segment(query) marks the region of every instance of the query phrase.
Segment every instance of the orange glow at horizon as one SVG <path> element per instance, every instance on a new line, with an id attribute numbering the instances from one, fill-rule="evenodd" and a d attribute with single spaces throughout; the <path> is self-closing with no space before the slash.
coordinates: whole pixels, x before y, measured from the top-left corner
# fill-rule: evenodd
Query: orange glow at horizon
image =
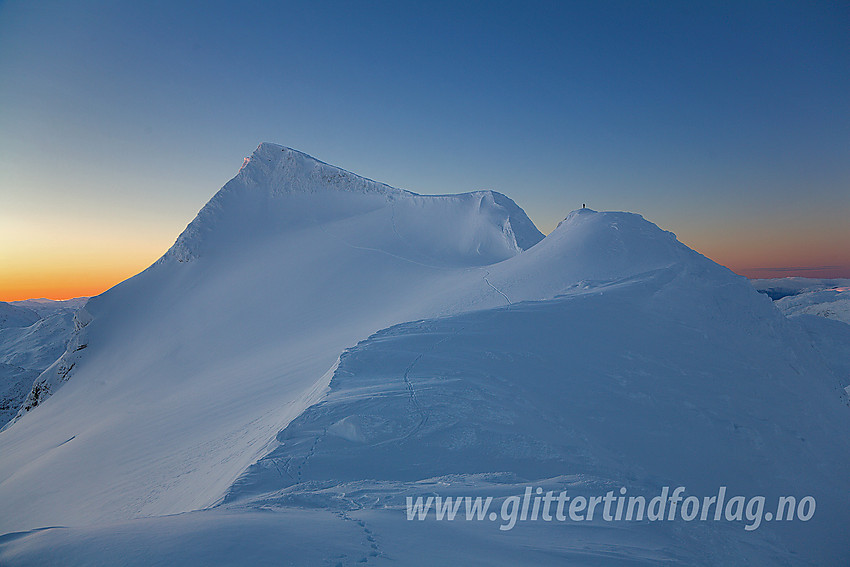
<path id="1" fill-rule="evenodd" d="M 798 212 L 783 216 L 739 218 L 675 228 L 680 240 L 695 250 L 736 273 L 749 278 L 762 279 L 798 276 L 823 279 L 850 278 L 850 224 L 844 223 L 839 213 L 832 215 L 811 215 Z"/>
<path id="2" fill-rule="evenodd" d="M 803 277 L 829 279 L 842 278 L 850 278 L 850 254 L 834 245 L 811 243 L 807 246 L 797 242 L 769 243 L 747 242 L 731 242 L 724 240 L 706 242 L 701 246 L 699 242 L 687 242 L 692 248 L 736 273 L 752 279 L 765 279 L 787 277 Z"/>
<path id="3" fill-rule="evenodd" d="M 144 270 L 166 251 L 167 247 L 160 250 L 135 251 L 134 255 L 122 254 L 93 255 L 86 258 L 73 255 L 49 255 L 38 258 L 30 255 L 24 262 L 18 262 L 14 270 L 3 269 L 0 273 L 0 301 L 15 301 L 34 298 L 45 298 L 57 300 L 97 295 Z M 792 276 L 823 278 L 850 278 L 850 262 L 842 266 L 835 265 L 836 257 L 825 252 L 821 254 L 800 256 L 795 255 L 767 254 L 757 249 L 738 249 L 722 246 L 706 246 L 701 251 L 697 245 L 696 250 L 717 262 L 728 267 L 737 274 L 752 278 L 770 278 Z M 815 265 L 836 267 L 832 269 L 803 270 L 798 267 Z M 769 271 L 762 266 L 789 267 L 785 270 Z M 846 291 L 850 288 L 843 288 L 839 291 Z"/>
<path id="4" fill-rule="evenodd" d="M 97 295 L 142 271 L 155 261 L 161 254 L 137 251 L 131 254 L 118 255 L 102 252 L 88 255 L 68 254 L 63 256 L 55 254 L 31 256 L 11 264 L 7 261 L 3 262 L 4 266 L 13 265 L 12 269 L 0 269 L 0 301 L 15 301 L 36 298 L 45 298 L 57 300 Z"/>
<path id="5" fill-rule="evenodd" d="M 35 273 L 30 272 L 18 273 L 9 278 L 4 274 L 0 276 L 0 301 L 15 301 L 38 298 L 45 298 L 55 300 L 61 300 L 79 297 L 92 297 L 103 292 L 143 270 L 146 266 L 137 269 L 133 268 L 118 270 L 102 270 L 97 272 L 89 270 L 81 271 L 55 271 Z"/>
<path id="6" fill-rule="evenodd" d="M 160 257 L 174 241 L 174 237 L 133 230 L 128 233 L 113 224 L 98 225 L 82 222 L 77 226 L 69 226 L 67 222 L 43 222 L 37 226 L 17 218 L 0 218 L 0 301 L 14 301 L 34 298 L 63 299 L 97 295 L 145 269 Z"/>
<path id="7" fill-rule="evenodd" d="M 176 227 L 138 225 L 122 226 L 107 217 L 84 220 L 77 218 L 77 225 L 69 225 L 65 218 L 56 218 L 36 226 L 18 216 L 5 216 L 0 212 L 0 301 L 14 301 L 34 298 L 65 299 L 99 294 L 146 269 L 170 247 L 179 231 Z M 850 228 L 820 232 L 814 223 L 806 222 L 792 227 L 790 222 L 759 226 L 731 221 L 728 226 L 702 225 L 671 227 L 686 245 L 737 273 L 750 278 L 772 278 L 790 276 L 825 278 L 850 278 L 850 234 Z"/>

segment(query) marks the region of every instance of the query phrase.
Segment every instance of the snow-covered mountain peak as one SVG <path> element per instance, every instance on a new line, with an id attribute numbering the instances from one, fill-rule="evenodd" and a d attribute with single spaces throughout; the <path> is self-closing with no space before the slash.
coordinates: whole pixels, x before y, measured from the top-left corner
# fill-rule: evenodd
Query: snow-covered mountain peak
<path id="1" fill-rule="evenodd" d="M 402 194 L 406 192 L 355 174 L 338 167 L 328 164 L 300 151 L 280 145 L 267 142 L 262 142 L 250 157 L 246 158 L 240 171 L 231 183 L 243 183 L 247 185 L 258 185 L 273 192 L 311 192 L 330 190 L 391 195 Z"/>
<path id="2" fill-rule="evenodd" d="M 412 251 L 419 261 L 435 255 L 477 265 L 501 261 L 540 242 L 543 236 L 520 207 L 509 198 L 495 191 L 481 191 L 456 195 L 420 195 L 383 184 L 320 161 L 302 152 L 272 143 L 261 143 L 238 172 L 203 208 L 163 258 L 185 262 L 198 257 L 208 250 L 239 246 L 256 246 L 270 236 L 305 229 L 328 226 L 339 221 L 372 214 L 369 231 L 360 236 L 375 236 L 367 245 L 388 251 L 392 248 L 407 258 Z M 367 246 L 364 239 L 356 246 Z"/>
<path id="3" fill-rule="evenodd" d="M 581 226 L 587 223 L 596 223 L 595 226 L 602 226 L 606 225 L 611 228 L 620 229 L 634 230 L 644 235 L 655 233 L 664 238 L 675 237 L 673 233 L 660 228 L 655 224 L 647 220 L 640 214 L 631 212 L 615 211 L 598 211 L 588 208 L 582 208 L 571 211 L 558 225 L 555 230 L 569 230 L 569 227 Z"/>
<path id="4" fill-rule="evenodd" d="M 562 222 L 566 221 L 572 217 L 579 215 L 590 214 L 594 214 L 598 212 L 594 210 L 583 206 L 583 208 L 572 210 Z"/>
<path id="5" fill-rule="evenodd" d="M 543 240 L 525 253 L 512 258 L 494 270 L 489 279 L 513 300 L 551 298 L 572 289 L 629 279 L 676 266 L 692 273 L 702 273 L 716 282 L 739 278 L 730 271 L 718 265 L 678 241 L 674 233 L 662 229 L 638 214 L 625 212 L 599 212 L 585 208 L 573 211 Z"/>
<path id="6" fill-rule="evenodd" d="M 552 245 L 574 247 L 578 244 L 584 253 L 608 259 L 614 256 L 628 256 L 633 253 L 645 254 L 650 253 L 657 259 L 667 256 L 672 262 L 679 258 L 683 252 L 694 253 L 690 249 L 678 241 L 675 234 L 662 229 L 639 214 L 628 212 L 609 211 L 599 212 L 586 208 L 572 211 L 546 239 Z"/>
<path id="7" fill-rule="evenodd" d="M 347 542 L 370 552 L 369 565 L 416 552 L 424 564 L 453 564 L 458 558 L 432 558 L 433 542 L 448 533 L 486 559 L 498 538 L 504 564 L 533 563 L 545 553 L 552 564 L 629 561 L 645 564 L 796 564 L 810 548 L 819 554 L 804 564 L 839 564 L 846 555 L 841 529 L 850 521 L 850 416 L 847 412 L 845 364 L 826 365 L 807 334 L 821 329 L 806 319 L 805 334 L 739 276 L 700 255 L 638 214 L 574 210 L 545 240 L 517 204 L 495 191 L 425 196 L 387 187 L 278 145 L 261 144 L 236 176 L 210 200 L 160 263 L 92 299 L 72 317 L 33 328 L 74 330 L 60 336 L 65 354 L 36 353 L 49 367 L 0 358 L 9 375 L 33 385 L 21 417 L 0 433 L 0 534 L 71 525 L 0 538 L 0 563 L 21 562 L 17 545 L 32 545 L 54 555 L 64 536 L 88 550 L 118 550 L 110 559 L 68 560 L 71 564 L 124 562 L 127 549 L 189 549 L 187 564 L 208 563 L 204 537 L 229 542 L 233 533 L 260 533 L 241 548 L 266 550 L 277 532 L 285 536 L 283 555 L 300 564 L 337 564 L 341 553 L 304 561 L 298 550 L 341 538 L 346 525 L 358 526 Z M 593 495 L 621 487 L 649 498 L 667 484 L 710 496 L 720 483 L 735 494 L 812 495 L 819 509 L 811 523 L 772 522 L 754 534 L 729 521 L 601 524 L 601 504 L 593 524 L 528 522 L 502 537 L 494 522 L 407 522 L 399 509 L 408 494 L 476 494 L 506 497 L 532 485 Z M 162 543 L 174 523 L 226 517 L 231 523 L 205 537 L 183 531 L 192 545 Z M 139 517 L 152 542 L 126 539 L 124 521 Z M 0 331 L 6 344 L 32 342 L 27 328 Z M 320 514 L 331 524 L 300 520 L 306 512 Z M 252 516 L 268 529 L 244 529 Z M 82 529 L 108 535 L 96 544 Z M 303 543 L 297 534 L 310 532 L 320 537 Z M 231 564 L 252 563 L 253 550 Z M 146 554 L 138 564 L 158 562 Z"/>
<path id="8" fill-rule="evenodd" d="M 635 213 L 612 211 L 599 212 L 589 209 L 579 209 L 570 213 L 541 244 L 548 252 L 567 259 L 575 267 L 581 266 L 591 272 L 602 270 L 614 270 L 622 275 L 645 272 L 686 259 L 701 256 L 677 240 L 675 234 L 662 229 Z"/>

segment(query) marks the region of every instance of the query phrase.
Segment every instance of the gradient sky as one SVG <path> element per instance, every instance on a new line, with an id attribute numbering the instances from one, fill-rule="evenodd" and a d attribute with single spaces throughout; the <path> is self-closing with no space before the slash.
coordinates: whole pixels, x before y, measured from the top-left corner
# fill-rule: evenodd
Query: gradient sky
<path id="1" fill-rule="evenodd" d="M 545 233 L 582 202 L 597 210 L 631 210 L 676 233 L 683 242 L 746 276 L 850 277 L 850 2 L 839 2 L 294 2 L 0 1 L 0 301 L 46 296 L 56 298 L 97 294 L 153 263 L 262 140 L 280 143 L 362 175 L 423 194 L 495 189 L 514 198 Z"/>

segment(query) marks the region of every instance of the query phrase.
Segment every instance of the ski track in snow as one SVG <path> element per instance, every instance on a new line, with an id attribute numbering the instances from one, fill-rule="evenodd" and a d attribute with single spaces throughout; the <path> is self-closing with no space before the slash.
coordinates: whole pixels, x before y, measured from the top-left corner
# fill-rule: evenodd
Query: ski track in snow
<path id="1" fill-rule="evenodd" d="M 482 276 L 485 283 L 491 288 L 500 294 L 505 300 L 509 306 L 512 305 L 510 298 L 501 290 L 491 283 L 488 278 L 490 274 L 489 270 L 484 269 L 486 273 Z"/>
<path id="2" fill-rule="evenodd" d="M 450 335 L 442 338 L 437 341 L 426 350 L 418 354 L 405 369 L 402 375 L 402 379 L 408 392 L 409 400 L 413 409 L 419 416 L 417 424 L 404 435 L 400 437 L 384 440 L 376 445 L 385 445 L 411 438 L 417 434 L 428 422 L 430 415 L 418 402 L 416 388 L 411 378 L 415 366 L 427 355 L 436 351 L 438 347 L 456 335 L 462 332 L 463 328 L 459 328 Z M 303 478 L 303 474 L 310 460 L 315 454 L 317 448 L 327 436 L 328 430 L 326 426 L 320 434 L 316 436 L 307 453 L 297 467 L 295 475 L 289 474 L 288 465 L 291 459 L 287 459 L 286 467 L 288 476 L 301 483 Z M 277 467 L 277 459 L 270 459 Z"/>
<path id="3" fill-rule="evenodd" d="M 417 398 L 416 389 L 411 379 L 411 375 L 417 363 L 426 355 L 434 352 L 439 346 L 447 341 L 453 336 L 461 332 L 462 328 L 456 331 L 450 336 L 444 337 L 436 342 L 427 350 L 418 354 L 410 364 L 405 369 L 403 375 L 403 380 L 409 393 L 409 397 L 411 404 L 420 415 L 419 423 L 402 438 L 407 439 L 413 436 L 417 433 L 427 424 L 430 414 L 422 407 Z"/>

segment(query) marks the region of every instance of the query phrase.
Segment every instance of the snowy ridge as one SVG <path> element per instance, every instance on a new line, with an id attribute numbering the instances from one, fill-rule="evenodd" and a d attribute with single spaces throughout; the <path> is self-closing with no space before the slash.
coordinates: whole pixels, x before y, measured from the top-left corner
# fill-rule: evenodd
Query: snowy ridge
<path id="1" fill-rule="evenodd" d="M 725 564 L 748 557 L 762 564 L 784 563 L 789 557 L 804 556 L 814 563 L 832 564 L 845 552 L 839 533 L 850 506 L 846 491 L 850 472 L 850 414 L 838 367 L 826 362 L 798 326 L 788 321 L 744 279 L 680 245 L 673 236 L 633 214 L 584 212 L 580 221 L 561 226 L 563 241 L 529 251 L 541 263 L 543 250 L 550 254 L 548 267 L 565 261 L 563 250 L 613 240 L 623 243 L 623 264 L 617 267 L 617 253 L 603 258 L 615 279 L 587 281 L 604 267 L 580 261 L 570 269 L 581 282 L 544 301 L 524 301 L 515 284 L 510 306 L 402 324 L 380 331 L 344 353 L 323 401 L 309 408 L 277 435 L 279 446 L 247 470 L 230 489 L 224 504 L 233 507 L 313 507 L 401 514 L 407 495 L 475 493 L 483 478 L 498 479 L 485 494 L 520 492 L 527 485 L 592 493 L 597 486 L 655 494 L 664 485 L 685 485 L 694 494 L 710 494 L 719 481 L 737 493 L 764 494 L 770 499 L 799 490 L 817 496 L 820 517 L 805 526 L 765 525 L 755 535 L 729 525 L 703 525 L 694 533 L 671 525 L 653 530 L 653 546 L 632 548 L 638 556 L 688 541 L 678 557 L 662 553 L 655 562 Z M 610 540 L 593 547 L 582 540 L 581 555 L 602 562 L 610 550 Z M 497 282 L 524 258 L 524 254 L 488 268 Z M 554 553 L 553 565 L 573 555 L 568 542 Z M 710 550 L 703 545 L 706 537 L 716 543 Z M 408 534 L 417 547 L 426 543 Z"/>
<path id="2" fill-rule="evenodd" d="M 238 174 L 212 198 L 160 261 L 171 259 L 184 263 L 198 256 L 205 240 L 236 214 L 256 216 L 262 214 L 265 218 L 264 227 L 301 227 L 307 224 L 324 222 L 368 210 L 399 204 L 427 207 L 429 203 L 470 199 L 497 212 L 503 218 L 498 222 L 505 238 L 516 251 L 529 248 L 544 238 L 524 212 L 508 197 L 492 191 L 483 191 L 461 195 L 423 196 L 373 181 L 320 161 L 296 150 L 269 143 L 262 143 L 245 162 Z M 401 219 L 394 219 L 396 230 Z"/>
<path id="3" fill-rule="evenodd" d="M 162 261 L 86 303 L 87 324 L 62 358 L 41 377 L 28 412 L 0 434 L 0 501 L 23 512 L 0 516 L 0 530 L 26 529 L 50 523 L 79 524 L 179 512 L 208 507 L 219 501 L 236 478 L 265 453 L 274 435 L 312 404 L 330 379 L 326 374 L 343 351 L 378 330 L 405 321 L 503 305 L 504 298 L 485 282 L 483 268 L 519 254 L 517 242 L 532 243 L 543 236 L 508 198 L 489 192 L 441 196 L 419 196 L 374 185 L 375 191 L 312 190 L 288 191 L 275 186 L 290 176 L 318 180 L 311 172 L 334 172 L 336 186 L 369 187 L 371 183 L 277 147 L 283 162 L 265 182 L 251 162 L 210 201 Z M 47 494 L 32 494 L 27 485 L 64 486 L 62 505 Z M 260 158 L 271 146 L 263 144 L 256 153 Z"/>
<path id="4" fill-rule="evenodd" d="M 19 306 L 5 302 L 0 302 L 0 329 L 19 327 L 26 327 L 37 321 L 40 317 L 36 311 L 23 306 Z"/>
<path id="5" fill-rule="evenodd" d="M 713 278 L 747 282 L 724 267 L 720 266 L 679 242 L 673 233 L 661 229 L 638 214 L 622 212 L 597 212 L 590 209 L 580 209 L 570 213 L 544 240 L 526 252 L 490 268 L 491 275 L 487 278 L 513 301 L 548 299 L 560 294 L 634 277 L 680 264 L 705 271 Z"/>
<path id="6" fill-rule="evenodd" d="M 510 565 L 532 556 L 542 564 L 826 564 L 841 556 L 843 541 L 837 534 L 850 520 L 850 416 L 841 365 L 824 363 L 838 349 L 810 340 L 810 330 L 788 319 L 741 277 L 681 244 L 674 235 L 632 213 L 575 210 L 546 239 L 509 198 L 491 191 L 424 197 L 375 183 L 280 146 L 262 143 L 233 180 L 214 196 L 159 262 L 87 303 L 66 353 L 40 377 L 50 394 L 0 433 L 0 534 L 62 524 L 72 528 L 0 537 L 0 563 L 17 556 L 41 563 L 56 545 L 92 563 L 105 559 L 69 541 L 100 540 L 106 550 L 157 540 L 163 532 L 202 533 L 215 542 L 243 518 L 265 534 L 271 524 L 292 534 L 288 556 L 331 565 L 399 561 L 432 565 L 435 536 L 490 564 Z M 595 492 L 601 487 L 653 491 L 663 484 L 686 484 L 702 495 L 734 482 L 739 493 L 817 495 L 818 517 L 809 524 L 766 525 L 753 535 L 735 524 L 598 525 L 534 524 L 504 537 L 487 522 L 456 525 L 404 522 L 400 505 L 406 495 L 492 490 L 495 495 L 509 495 L 528 483 Z M 237 548 L 272 564 L 271 547 L 248 533 Z M 305 520 L 335 542 L 326 549 L 306 548 Z M 186 561 L 203 563 L 203 537 Z M 152 562 L 168 552 L 164 546 L 146 557 Z M 464 560 L 447 552 L 436 563 Z"/>
<path id="7" fill-rule="evenodd" d="M 519 492 L 528 484 L 582 494 L 600 486 L 653 494 L 665 485 L 683 484 L 696 494 L 712 492 L 719 479 L 738 492 L 774 496 L 802 489 L 823 501 L 818 521 L 791 531 L 765 525 L 754 535 L 727 525 L 700 526 L 708 532 L 678 534 L 660 526 L 653 533 L 670 547 L 683 538 L 695 537 L 679 564 L 734 562 L 760 544 L 759 558 L 766 564 L 816 548 L 827 563 L 841 555 L 839 519 L 846 516 L 845 472 L 850 471 L 850 444 L 845 434 L 850 418 L 834 387 L 816 376 L 829 374 L 793 327 L 763 301 L 750 307 L 751 293 L 744 282 L 706 282 L 701 272 L 678 266 L 623 283 L 577 291 L 557 299 L 398 325 L 380 332 L 345 353 L 330 385 L 330 393 L 278 434 L 280 446 L 249 469 L 231 489 L 225 502 L 232 506 L 313 506 L 347 510 L 402 511 L 406 495 L 474 493 L 483 478 L 500 479 L 484 494 Z M 682 291 L 696 289 L 707 294 L 708 302 L 720 306 L 713 320 L 690 305 Z M 597 547 L 584 544 L 583 553 L 601 560 L 609 550 L 609 540 Z M 705 550 L 697 540 L 707 537 L 720 544 Z M 830 468 L 810 466 L 833 454 Z M 813 372 L 800 379 L 800 366 Z M 765 338 L 780 335 L 782 343 Z"/>
<path id="8" fill-rule="evenodd" d="M 45 298 L 37 298 L 10 302 L 11 305 L 28 308 L 36 312 L 42 317 L 48 316 L 58 312 L 72 312 L 84 306 L 89 297 L 78 297 L 65 300 L 53 300 Z"/>
<path id="9" fill-rule="evenodd" d="M 719 370 L 707 363 L 710 356 L 728 350 L 729 365 L 740 364 L 747 350 L 739 345 L 750 336 L 750 351 L 770 346 L 759 337 L 779 335 L 796 346 L 801 335 L 744 279 L 679 243 L 674 236 L 635 214 L 585 210 L 573 211 L 561 225 L 534 249 L 486 268 L 494 289 L 510 298 L 506 307 L 444 318 L 406 323 L 383 330 L 345 352 L 330 384 L 330 393 L 322 403 L 307 410 L 277 436 L 283 442 L 232 488 L 230 498 L 238 499 L 249 484 L 287 486 L 308 480 L 372 478 L 409 481 L 434 476 L 504 471 L 528 475 L 530 471 L 546 471 L 547 466 L 561 467 L 575 449 L 544 447 L 543 438 L 560 443 L 565 437 L 541 430 L 500 432 L 488 442 L 484 439 L 501 428 L 492 424 L 490 433 L 450 430 L 461 423 L 474 430 L 487 422 L 466 413 L 480 411 L 499 420 L 524 420 L 529 417 L 509 404 L 529 396 L 511 391 L 497 408 L 487 408 L 494 398 L 475 394 L 506 366 L 501 353 L 516 353 L 520 360 L 530 355 L 535 344 L 563 343 L 561 347 L 540 347 L 533 360 L 571 349 L 589 330 L 611 337 L 611 344 L 589 344 L 600 352 L 575 352 L 566 374 L 578 381 L 594 383 L 597 366 L 615 364 L 608 372 L 624 387 L 635 356 L 646 365 L 686 367 L 694 362 L 669 351 L 677 333 L 694 333 L 687 356 L 705 352 L 700 364 L 679 373 L 700 382 L 705 375 L 741 375 L 730 367 Z M 478 337 L 498 319 L 506 323 L 493 333 L 493 345 L 465 347 L 465 353 L 454 353 L 451 345 Z M 441 405 L 424 420 L 422 405 L 426 391 L 439 399 L 452 397 L 449 391 L 457 387 L 462 406 Z M 555 364 L 545 370 L 529 365 L 515 375 L 526 380 L 559 380 Z M 452 446 L 462 447 L 465 453 L 431 458 L 435 470 L 422 463 L 427 450 L 451 452 Z M 321 471 L 310 477 L 298 458 L 308 460 Z M 630 333 L 647 334 L 623 354 Z M 505 440 L 525 436 L 524 450 Z M 660 372 L 643 367 L 637 375 L 654 376 Z M 817 356 L 800 346 L 802 354 L 817 362 Z M 529 281 L 514 279 L 519 272 L 530 274 Z M 731 348 L 724 343 L 733 335 L 738 346 Z M 432 442 L 423 439 L 430 429 L 437 438 Z M 508 324 L 528 317 L 537 323 Z M 580 454 L 592 455 L 593 447 L 583 447 Z M 836 389 L 827 387 L 828 394 L 838 400 Z M 382 458 L 371 453 L 372 449 L 388 453 Z M 262 478 L 262 470 L 272 470 L 271 478 Z M 510 388 L 510 376 L 498 382 Z M 331 459 L 326 466 L 316 465 L 323 458 Z M 415 374 L 425 377 L 423 382 L 412 379 Z M 351 446 L 334 438 L 358 443 Z"/>
<path id="10" fill-rule="evenodd" d="M 249 185 L 258 185 L 264 188 L 269 187 L 275 192 L 279 193 L 329 191 L 343 191 L 370 194 L 392 195 L 413 194 L 355 174 L 341 168 L 328 164 L 297 150 L 276 144 L 266 142 L 261 144 L 245 162 L 233 181 Z"/>

